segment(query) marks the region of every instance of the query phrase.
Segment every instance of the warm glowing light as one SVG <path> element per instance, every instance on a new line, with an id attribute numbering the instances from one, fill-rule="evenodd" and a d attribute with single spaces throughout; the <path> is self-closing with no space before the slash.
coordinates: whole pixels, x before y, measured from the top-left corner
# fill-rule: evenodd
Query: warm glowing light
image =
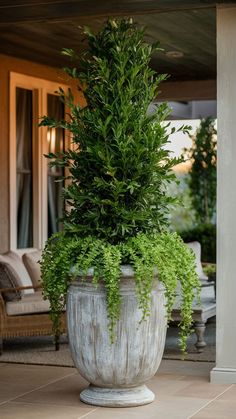
<path id="1" fill-rule="evenodd" d="M 54 153 L 55 153 L 56 149 L 56 129 L 54 128 L 49 128 L 47 134 L 47 140 L 49 144 L 49 152 Z"/>

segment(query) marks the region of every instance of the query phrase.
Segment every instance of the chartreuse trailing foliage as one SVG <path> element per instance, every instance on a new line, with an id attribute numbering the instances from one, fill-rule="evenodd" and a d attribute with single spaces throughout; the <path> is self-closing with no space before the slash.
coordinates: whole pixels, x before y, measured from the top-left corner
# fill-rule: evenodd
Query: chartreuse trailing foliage
<path id="1" fill-rule="evenodd" d="M 158 45 L 148 45 L 144 40 L 144 31 L 140 29 L 130 20 L 109 20 L 96 36 L 85 28 L 89 47 L 88 52 L 79 60 L 76 52 L 69 49 L 63 51 L 79 64 L 74 67 L 65 69 L 69 75 L 80 80 L 88 104 L 83 108 L 75 102 L 71 93 L 67 94 L 60 88 L 60 95 L 70 112 L 65 120 L 57 121 L 44 117 L 40 125 L 51 127 L 63 127 L 73 135 L 74 148 L 61 154 L 50 154 L 51 164 L 68 168 L 70 181 L 64 190 L 64 196 L 67 210 L 64 215 L 64 231 L 53 236 L 48 242 L 43 253 L 42 270 L 45 297 L 50 299 L 55 336 L 59 335 L 60 325 L 60 313 L 65 303 L 65 294 L 70 281 L 81 272 L 85 275 L 90 267 L 94 267 L 94 282 L 104 281 L 107 292 L 107 309 L 110 326 L 111 341 L 115 340 L 115 328 L 120 312 L 120 298 L 119 289 L 121 264 L 130 264 L 134 268 L 138 302 L 145 319 L 149 312 L 150 295 L 155 270 L 166 288 L 167 306 L 169 318 L 174 300 L 177 280 L 182 284 L 182 299 L 181 346 L 185 349 L 186 337 L 191 327 L 191 305 L 198 282 L 194 267 L 194 257 L 177 235 L 166 232 L 168 209 L 169 204 L 174 202 L 173 198 L 166 194 L 166 185 L 175 178 L 171 169 L 177 162 L 170 154 L 166 147 L 171 133 L 168 124 L 164 123 L 169 111 L 167 104 L 161 104 L 152 116 L 148 116 L 148 106 L 157 95 L 159 83 L 167 77 L 156 74 L 149 66 L 152 53 L 158 49 Z M 182 131 L 187 131 L 189 127 L 182 127 Z"/>
<path id="2" fill-rule="evenodd" d="M 64 307 L 66 293 L 69 283 L 79 275 L 85 277 L 90 267 L 94 267 L 94 275 L 93 280 L 95 285 L 102 278 L 105 284 L 107 292 L 107 309 L 110 322 L 110 330 L 112 342 L 115 338 L 115 326 L 120 314 L 120 295 L 119 291 L 120 277 L 120 266 L 122 262 L 129 262 L 134 270 L 138 303 L 143 315 L 143 321 L 149 314 L 150 298 L 155 271 L 157 270 L 159 279 L 165 286 L 168 319 L 170 319 L 172 307 L 175 299 L 177 283 L 180 282 L 182 290 L 182 299 L 180 333 L 182 350 L 186 349 L 186 339 L 191 329 L 192 300 L 195 294 L 195 289 L 199 289 L 199 283 L 195 271 L 195 260 L 191 252 L 176 233 L 163 232 L 148 236 L 142 233 L 117 244 L 110 243 L 105 239 L 96 238 L 89 236 L 82 238 L 78 236 L 60 232 L 55 235 L 48 241 L 43 254 L 42 273 L 44 284 L 44 295 L 51 301 L 51 312 L 54 323 L 54 332 L 58 334 L 60 326 L 60 321 L 58 314 Z"/>

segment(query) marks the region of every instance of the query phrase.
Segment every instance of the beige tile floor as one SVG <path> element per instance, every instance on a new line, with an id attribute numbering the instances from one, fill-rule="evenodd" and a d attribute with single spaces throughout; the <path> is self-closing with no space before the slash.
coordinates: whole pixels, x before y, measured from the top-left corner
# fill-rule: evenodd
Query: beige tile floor
<path id="1" fill-rule="evenodd" d="M 213 366 L 213 363 L 182 361 L 175 361 L 163 360 L 158 372 L 154 378 L 148 382 L 148 387 L 156 393 L 156 400 L 151 404 L 142 407 L 121 409 L 115 408 L 102 408 L 83 404 L 79 399 L 79 393 L 81 389 L 87 386 L 87 382 L 81 378 L 74 368 L 0 363 L 0 419 L 7 419 L 123 419 L 173 419 L 178 418 L 183 419 L 194 418 L 198 419 L 217 418 L 221 419 L 232 418 L 236 419 L 236 385 L 218 385 L 209 383 L 209 372 Z"/>

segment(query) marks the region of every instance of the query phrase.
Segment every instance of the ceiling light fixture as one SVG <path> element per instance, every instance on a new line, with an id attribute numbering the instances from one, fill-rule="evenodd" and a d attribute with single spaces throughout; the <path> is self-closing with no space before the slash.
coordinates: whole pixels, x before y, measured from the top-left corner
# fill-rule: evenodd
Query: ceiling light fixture
<path id="1" fill-rule="evenodd" d="M 182 58 L 184 56 L 183 52 L 179 51 L 167 51 L 166 54 L 167 57 L 172 58 Z"/>

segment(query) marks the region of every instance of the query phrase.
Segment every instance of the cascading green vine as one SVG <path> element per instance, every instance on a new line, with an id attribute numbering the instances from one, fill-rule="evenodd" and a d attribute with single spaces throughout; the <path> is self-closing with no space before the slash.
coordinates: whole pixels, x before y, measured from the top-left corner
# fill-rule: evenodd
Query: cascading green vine
<path id="1" fill-rule="evenodd" d="M 44 280 L 44 296 L 49 299 L 51 306 L 51 315 L 53 322 L 53 328 L 55 336 L 60 336 L 60 317 L 65 305 L 65 300 L 67 289 L 71 281 L 79 276 L 85 279 L 89 268 L 94 267 L 93 281 L 95 285 L 102 281 L 106 287 L 107 297 L 107 311 L 111 341 L 114 342 L 116 338 L 116 324 L 119 319 L 121 302 L 120 293 L 121 263 L 129 263 L 134 270 L 138 305 L 142 312 L 142 321 L 148 316 L 150 311 L 150 299 L 153 281 L 156 273 L 159 279 L 165 286 L 166 303 L 168 320 L 170 320 L 172 309 L 175 299 L 178 280 L 181 285 L 182 300 L 181 307 L 180 340 L 181 348 L 184 352 L 186 348 L 186 340 L 191 330 L 192 318 L 192 304 L 195 294 L 194 290 L 200 291 L 199 281 L 195 271 L 195 259 L 191 250 L 187 247 L 176 233 L 165 232 L 151 236 L 140 234 L 121 243 L 111 244 L 105 240 L 92 237 L 81 238 L 61 232 L 48 241 L 43 253 L 42 272 Z"/>
<path id="2" fill-rule="evenodd" d="M 199 283 L 195 272 L 194 257 L 178 236 L 167 232 L 169 205 L 175 203 L 175 198 L 167 194 L 167 185 L 176 178 L 172 169 L 179 161 L 171 156 L 168 147 L 169 137 L 173 131 L 165 121 L 170 111 L 167 104 L 161 103 L 150 116 L 148 105 L 158 97 L 160 82 L 166 79 L 166 75 L 157 73 L 149 66 L 152 55 L 159 52 L 158 44 L 149 45 L 145 40 L 145 31 L 128 19 L 110 20 L 106 22 L 96 36 L 87 27 L 84 31 L 88 42 L 88 52 L 83 56 L 68 48 L 62 52 L 73 61 L 72 67 L 64 69 L 70 76 L 78 80 L 86 100 L 86 106 L 82 107 L 75 101 L 72 94 L 59 89 L 59 94 L 68 111 L 64 120 L 56 121 L 47 116 L 43 117 L 40 125 L 52 128 L 65 128 L 73 139 L 73 148 L 60 153 L 49 153 L 50 165 L 63 167 L 69 175 L 64 189 L 65 211 L 62 221 L 65 230 L 50 238 L 43 252 L 42 271 L 44 295 L 50 300 L 54 334 L 57 340 L 60 333 L 60 314 L 65 304 L 65 296 L 69 284 L 78 274 L 86 275 L 90 267 L 94 269 L 94 284 L 102 280 L 105 285 L 107 296 L 107 312 L 109 320 L 111 341 L 115 340 L 116 324 L 119 318 L 121 302 L 120 294 L 121 264 L 130 264 L 134 269 L 138 304 L 145 320 L 150 311 L 150 295 L 155 271 L 165 286 L 168 318 L 170 319 L 178 280 L 182 288 L 182 319 L 180 325 L 181 348 L 185 350 L 187 336 L 191 327 L 191 315 L 194 290 L 199 289 Z M 187 132 L 189 127 L 183 126 L 180 130 Z"/>

